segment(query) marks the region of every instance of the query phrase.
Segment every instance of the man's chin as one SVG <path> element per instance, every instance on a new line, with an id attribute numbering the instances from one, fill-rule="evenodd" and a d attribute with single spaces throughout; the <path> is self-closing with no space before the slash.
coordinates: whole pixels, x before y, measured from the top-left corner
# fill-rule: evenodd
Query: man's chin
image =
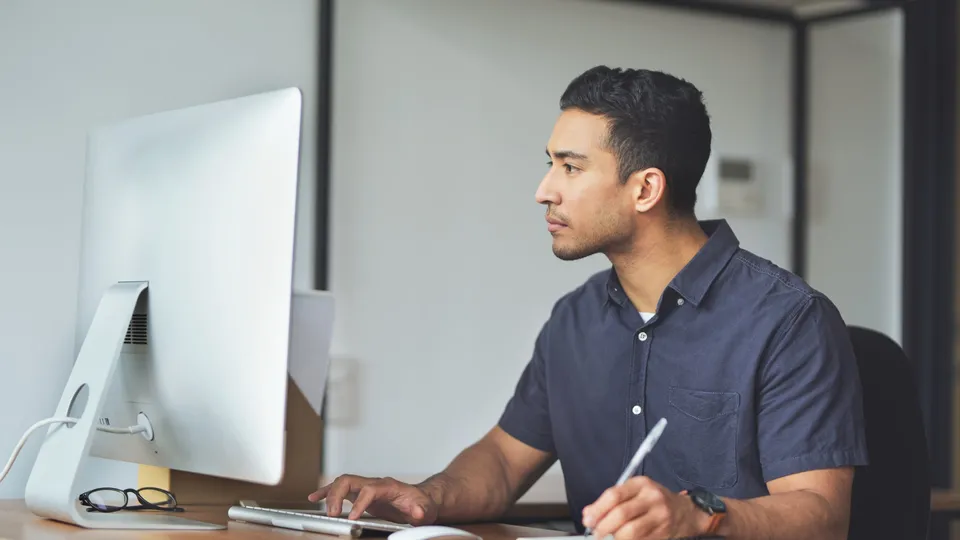
<path id="1" fill-rule="evenodd" d="M 560 259 L 566 261 L 573 261 L 581 259 L 593 254 L 596 251 L 581 249 L 579 249 L 566 246 L 558 245 L 554 243 L 552 250 L 555 256 Z"/>

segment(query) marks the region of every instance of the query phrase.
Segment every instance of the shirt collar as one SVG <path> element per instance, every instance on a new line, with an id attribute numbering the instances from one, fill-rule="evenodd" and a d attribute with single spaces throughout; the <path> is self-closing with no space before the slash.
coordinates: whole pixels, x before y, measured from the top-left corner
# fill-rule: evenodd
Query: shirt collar
<path id="1" fill-rule="evenodd" d="M 739 241 L 727 222 L 723 219 L 702 221 L 698 223 L 708 236 L 707 242 L 679 273 L 671 281 L 668 287 L 674 289 L 686 302 L 698 307 L 719 275 L 739 248 Z M 620 306 L 629 301 L 619 282 L 614 268 L 609 270 L 606 287 L 608 294 L 607 298 Z"/>

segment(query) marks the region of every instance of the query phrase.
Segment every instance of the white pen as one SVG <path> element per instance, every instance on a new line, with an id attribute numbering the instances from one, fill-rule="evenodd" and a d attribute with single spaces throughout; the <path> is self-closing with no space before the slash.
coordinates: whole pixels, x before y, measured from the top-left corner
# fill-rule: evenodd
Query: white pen
<path id="1" fill-rule="evenodd" d="M 666 418 L 661 418 L 657 423 L 650 431 L 640 445 L 635 454 L 617 481 L 616 486 L 623 485 L 629 478 L 633 476 L 643 460 L 650 452 L 662 434 L 667 424 Z M 592 528 L 586 528 L 583 536 L 589 536 L 592 532 Z"/>

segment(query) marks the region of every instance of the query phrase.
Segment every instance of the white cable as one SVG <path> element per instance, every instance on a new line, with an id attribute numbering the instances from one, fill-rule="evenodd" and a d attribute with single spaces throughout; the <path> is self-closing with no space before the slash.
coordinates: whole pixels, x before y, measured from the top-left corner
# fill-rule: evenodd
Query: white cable
<path id="1" fill-rule="evenodd" d="M 52 424 L 74 424 L 78 419 L 66 417 L 55 417 L 46 419 L 38 422 L 29 428 L 19 441 L 6 465 L 0 473 L 0 483 L 5 478 L 11 469 L 17 457 L 28 439 L 33 432 L 42 427 Z"/>
<path id="2" fill-rule="evenodd" d="M 15 461 L 28 439 L 36 430 L 51 424 L 76 424 L 79 419 L 68 417 L 52 417 L 36 423 L 29 428 L 21 438 L 15 447 L 12 454 L 0 474 L 0 483 L 8 475 Z M 98 430 L 103 432 L 117 434 L 132 434 L 146 432 L 146 427 L 142 425 L 129 426 L 131 427 L 119 428 L 104 426 L 97 426 Z"/>
<path id="3" fill-rule="evenodd" d="M 114 434 L 133 434 L 145 432 L 147 430 L 145 426 L 141 425 L 137 425 L 133 426 L 120 428 L 105 426 L 97 426 L 97 430 L 104 432 Z"/>

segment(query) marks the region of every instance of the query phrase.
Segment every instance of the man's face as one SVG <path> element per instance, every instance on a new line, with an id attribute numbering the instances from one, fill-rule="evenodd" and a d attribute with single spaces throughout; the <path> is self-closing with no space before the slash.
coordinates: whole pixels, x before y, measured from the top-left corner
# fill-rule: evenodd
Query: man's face
<path id="1" fill-rule="evenodd" d="M 559 116 L 547 145 L 550 167 L 535 193 L 537 202 L 546 205 L 548 228 L 553 237 L 553 252 L 559 259 L 576 260 L 599 252 L 608 253 L 629 244 L 635 229 L 635 205 L 628 188 L 620 183 L 616 157 L 602 145 L 608 135 L 608 126 L 604 118 L 577 110 L 566 110 Z"/>

